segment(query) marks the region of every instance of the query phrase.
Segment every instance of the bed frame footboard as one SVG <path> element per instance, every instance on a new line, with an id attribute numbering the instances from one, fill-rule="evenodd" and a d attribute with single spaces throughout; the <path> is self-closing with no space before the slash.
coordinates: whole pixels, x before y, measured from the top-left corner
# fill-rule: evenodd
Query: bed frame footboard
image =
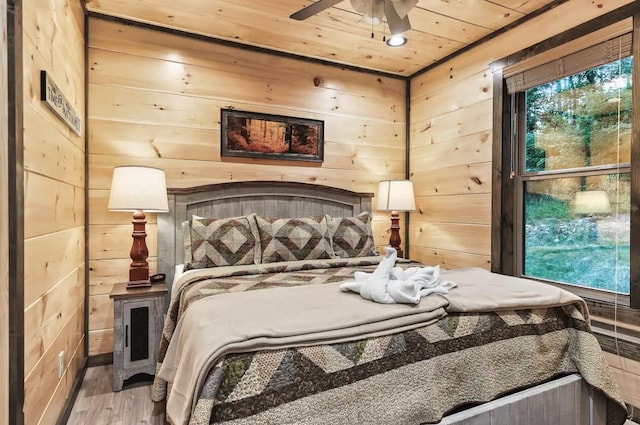
<path id="1" fill-rule="evenodd" d="M 580 375 L 574 374 L 551 381 L 454 414 L 444 418 L 438 425 L 513 425 L 517 424 L 540 425 L 606 425 L 606 401 L 604 395 L 595 390 L 584 381 Z"/>

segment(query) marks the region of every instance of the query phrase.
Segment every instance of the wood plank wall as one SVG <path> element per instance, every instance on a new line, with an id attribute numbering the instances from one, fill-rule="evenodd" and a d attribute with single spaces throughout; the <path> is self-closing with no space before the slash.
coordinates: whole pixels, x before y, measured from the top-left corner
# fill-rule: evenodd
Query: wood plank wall
<path id="1" fill-rule="evenodd" d="M 0 26 L 1 30 L 0 39 L 0 97 L 3 101 L 0 101 L 0 425 L 9 425 L 9 326 L 9 298 L 8 294 L 9 284 L 9 252 L 8 223 L 9 219 L 8 208 L 8 108 L 7 104 L 8 90 L 7 72 L 8 68 L 7 19 L 7 0 L 0 0 Z"/>
<path id="2" fill-rule="evenodd" d="M 40 70 L 47 70 L 84 123 L 85 97 L 85 65 L 84 12 L 81 0 L 30 0 L 23 2 L 24 144 L 24 245 L 25 268 L 24 289 L 24 367 L 25 375 L 24 416 L 26 424 L 55 424 L 86 356 L 84 350 L 85 283 L 84 272 L 85 257 L 84 253 L 85 141 L 84 136 L 78 137 L 40 100 Z M 58 355 L 64 351 L 64 373 L 58 378 Z"/>
<path id="3" fill-rule="evenodd" d="M 169 187 L 184 187 L 209 183 L 256 180 L 279 180 L 309 182 L 359 191 L 376 192 L 379 179 L 404 179 L 406 146 L 405 113 L 406 86 L 403 80 L 228 47 L 206 41 L 123 24 L 98 18 L 89 19 L 89 263 L 90 273 L 89 292 L 89 355 L 112 352 L 112 303 L 108 295 L 114 283 L 127 280 L 132 227 L 130 214 L 106 211 L 113 167 L 121 165 L 149 165 L 165 169 Z M 223 107 L 321 120 L 325 121 L 325 159 L 323 164 L 220 158 L 220 111 Z M 388 216 L 378 213 L 374 218 L 374 231 L 379 245 L 387 241 Z M 156 217 L 150 216 L 147 227 L 151 264 L 155 267 L 156 245 Z"/>
<path id="4" fill-rule="evenodd" d="M 570 0 L 544 14 L 461 55 L 442 65 L 412 79 L 410 90 L 410 168 L 415 187 L 416 201 L 422 211 L 410 214 L 410 251 L 412 257 L 427 263 L 438 263 L 448 268 L 475 266 L 490 269 L 491 184 L 492 96 L 492 74 L 488 64 L 631 2 L 630 0 L 615 0 L 604 2 L 585 2 L 581 0 Z M 637 390 L 640 386 L 640 372 L 633 362 L 609 355 L 610 362 L 628 401 L 637 406 Z"/>

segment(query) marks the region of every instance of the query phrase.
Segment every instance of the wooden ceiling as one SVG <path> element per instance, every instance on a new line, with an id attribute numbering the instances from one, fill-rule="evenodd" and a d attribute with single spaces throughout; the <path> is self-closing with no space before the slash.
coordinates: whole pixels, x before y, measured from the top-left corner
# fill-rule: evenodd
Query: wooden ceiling
<path id="1" fill-rule="evenodd" d="M 343 0 L 336 5 L 304 21 L 294 21 L 288 16 L 313 2 L 304 0 L 86 0 L 88 11 L 94 12 L 249 45 L 403 76 L 408 76 L 474 42 L 558 0 L 420 0 L 409 14 L 412 29 L 406 33 L 409 42 L 403 47 L 389 47 L 382 40 L 384 32 L 389 30 L 380 25 L 373 27 L 373 39 L 371 25 L 361 21 L 361 17 L 352 7 L 349 0 Z"/>

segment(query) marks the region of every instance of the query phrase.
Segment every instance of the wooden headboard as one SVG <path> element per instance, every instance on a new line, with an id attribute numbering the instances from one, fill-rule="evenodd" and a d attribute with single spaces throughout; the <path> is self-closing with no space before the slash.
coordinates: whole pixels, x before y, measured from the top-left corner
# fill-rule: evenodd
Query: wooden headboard
<path id="1" fill-rule="evenodd" d="M 169 207 L 169 214 L 158 214 L 158 272 L 167 274 L 167 283 L 172 284 L 175 265 L 183 263 L 183 250 L 182 223 L 195 215 L 210 218 L 226 218 L 246 215 L 254 213 L 267 217 L 302 217 L 325 214 L 335 217 L 344 217 L 353 216 L 365 211 L 371 212 L 371 201 L 374 193 L 360 193 L 319 185 L 294 182 L 274 181 L 249 181 L 224 183 L 180 189 L 168 189 Z"/>

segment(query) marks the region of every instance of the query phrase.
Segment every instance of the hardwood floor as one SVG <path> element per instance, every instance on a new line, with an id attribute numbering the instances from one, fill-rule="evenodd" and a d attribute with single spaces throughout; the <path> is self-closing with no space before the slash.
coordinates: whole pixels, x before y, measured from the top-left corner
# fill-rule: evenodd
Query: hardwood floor
<path id="1" fill-rule="evenodd" d="M 113 374 L 111 365 L 88 368 L 70 416 L 67 425 L 159 425 L 165 424 L 163 412 L 154 412 L 154 404 L 151 400 L 151 382 L 148 378 L 142 382 L 135 382 L 136 377 L 129 380 L 123 390 L 118 392 L 113 392 L 112 387 Z"/>
<path id="2" fill-rule="evenodd" d="M 150 380 L 139 382 L 133 382 L 135 378 L 129 380 L 121 392 L 112 392 L 112 384 L 113 374 L 111 365 L 88 368 L 67 425 L 161 425 L 165 424 L 163 412 L 154 411 L 154 405 L 150 398 Z M 624 425 L 637 425 L 633 422 L 628 421 Z M 155 409 L 160 410 L 157 405 Z"/>

